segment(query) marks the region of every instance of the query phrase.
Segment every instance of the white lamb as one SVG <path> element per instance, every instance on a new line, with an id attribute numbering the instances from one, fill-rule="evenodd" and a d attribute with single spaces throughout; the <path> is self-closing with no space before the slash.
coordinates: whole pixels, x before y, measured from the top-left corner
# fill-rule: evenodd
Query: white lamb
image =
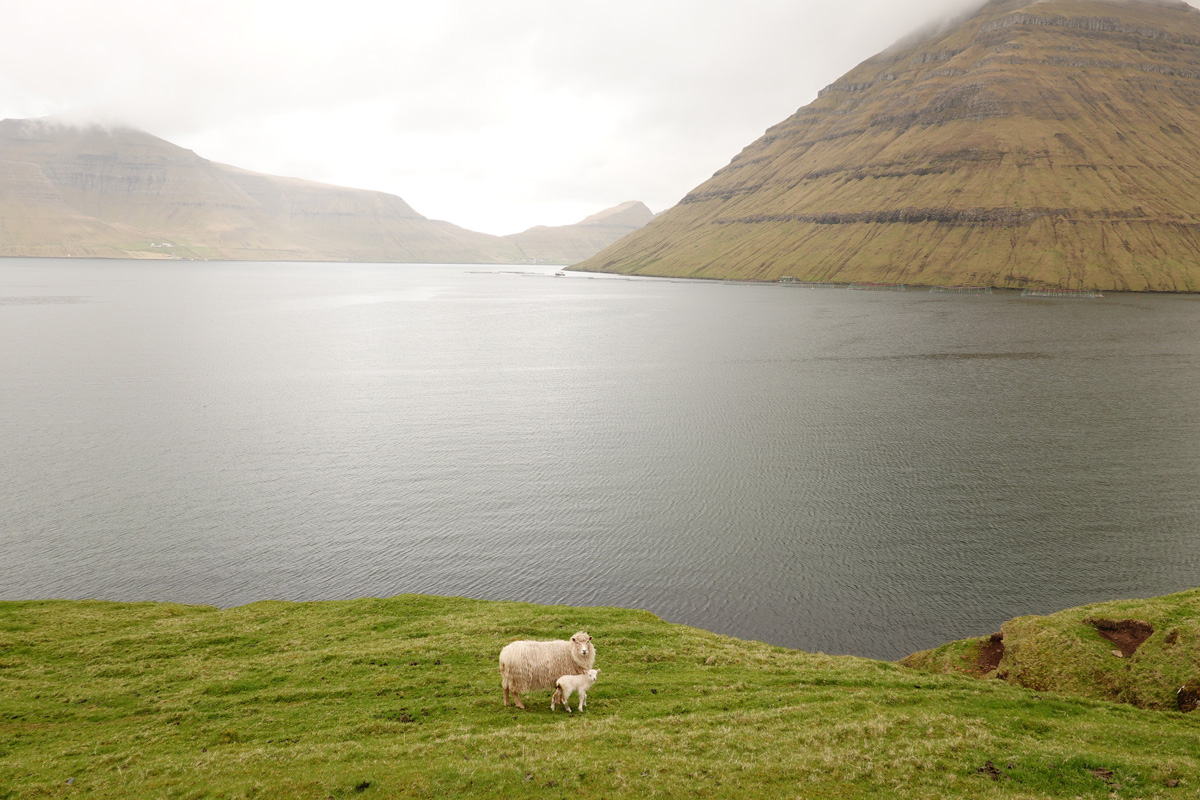
<path id="1" fill-rule="evenodd" d="M 595 649 L 590 636 L 582 630 L 568 640 L 540 641 L 524 640 L 511 642 L 500 651 L 499 660 L 504 700 L 506 707 L 511 694 L 515 707 L 525 709 L 519 695 L 526 692 L 554 687 L 560 676 L 584 674 L 594 666 Z"/>
<path id="2" fill-rule="evenodd" d="M 556 688 L 551 701 L 551 711 L 555 710 L 557 701 L 562 703 L 570 714 L 572 710 L 568 703 L 569 698 L 572 693 L 578 691 L 579 697 L 578 710 L 583 711 L 586 704 L 587 690 L 595 683 L 600 669 L 592 669 L 582 674 L 561 676 L 556 683 Z"/>

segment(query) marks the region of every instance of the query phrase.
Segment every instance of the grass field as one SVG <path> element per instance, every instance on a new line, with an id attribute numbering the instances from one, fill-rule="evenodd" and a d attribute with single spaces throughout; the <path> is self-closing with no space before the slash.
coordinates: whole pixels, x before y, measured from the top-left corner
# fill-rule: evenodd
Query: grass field
<path id="1" fill-rule="evenodd" d="M 62 601 L 0 603 L 0 798 L 70 797 L 299 798 L 470 797 L 664 797 L 929 798 L 992 797 L 1200 797 L 1200 715 L 1051 694 L 961 675 L 925 674 L 890 663 L 799 652 L 669 624 L 646 612 L 607 608 L 570 608 L 409 595 L 395 598 L 296 604 L 271 601 L 227 610 L 193 606 Z M 525 712 L 502 705 L 496 657 L 502 645 L 515 638 L 566 638 L 580 628 L 594 635 L 601 674 L 583 713 L 550 712 L 549 691 L 527 694 Z"/>

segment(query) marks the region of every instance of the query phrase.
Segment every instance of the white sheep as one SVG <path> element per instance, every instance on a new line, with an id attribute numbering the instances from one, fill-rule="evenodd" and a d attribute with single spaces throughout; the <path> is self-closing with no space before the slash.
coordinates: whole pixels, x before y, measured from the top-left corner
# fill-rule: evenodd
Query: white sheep
<path id="1" fill-rule="evenodd" d="M 562 703 L 570 714 L 571 709 L 568 703 L 569 698 L 572 693 L 577 691 L 579 695 L 578 710 L 583 711 L 586 704 L 587 690 L 595 683 L 600 669 L 592 669 L 582 674 L 561 676 L 556 683 L 556 688 L 551 701 L 551 711 L 555 710 L 557 701 Z"/>
<path id="2" fill-rule="evenodd" d="M 511 694 L 515 707 L 525 709 L 519 695 L 526 692 L 554 687 L 560 676 L 582 674 L 593 667 L 595 656 L 595 648 L 589 635 L 581 630 L 568 640 L 541 641 L 523 640 L 511 642 L 502 649 L 499 655 L 499 661 L 505 707 Z"/>

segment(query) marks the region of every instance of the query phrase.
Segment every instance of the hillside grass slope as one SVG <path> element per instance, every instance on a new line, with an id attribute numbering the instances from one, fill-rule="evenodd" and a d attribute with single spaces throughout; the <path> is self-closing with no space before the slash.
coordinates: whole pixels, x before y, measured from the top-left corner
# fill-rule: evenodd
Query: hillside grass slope
<path id="1" fill-rule="evenodd" d="M 629 201 L 589 216 L 576 224 L 560 226 L 536 226 L 521 233 L 508 235 L 503 238 L 514 244 L 526 259 L 533 261 L 572 264 L 586 259 L 600 251 L 606 246 L 641 228 L 653 218 L 653 213 L 641 202 Z"/>
<path id="2" fill-rule="evenodd" d="M 929 672 L 973 673 L 1039 691 L 1050 691 L 1122 702 L 1157 709 L 1195 708 L 1196 696 L 1200 695 L 1200 590 L 1192 590 L 1160 598 L 1106 602 L 1069 609 L 1051 615 L 1019 617 L 1004 623 L 996 635 L 954 642 L 909 656 L 902 663 Z"/>
<path id="3" fill-rule="evenodd" d="M 624 204 L 580 223 L 516 238 L 488 235 L 424 217 L 396 195 L 261 174 L 209 161 L 190 151 L 133 128 L 70 125 L 49 120 L 0 119 L 0 256 L 311 261 L 475 263 L 523 263 L 540 260 L 566 264 L 590 256 L 651 217 L 647 208 L 642 221 Z"/>
<path id="4" fill-rule="evenodd" d="M 1200 138 L 1200 10 L 1174 0 L 990 0 L 969 17 L 905 40 L 859 65 L 822 91 L 817 99 L 771 129 L 655 221 L 578 266 L 586 271 L 772 281 L 787 275 L 803 281 L 1200 292 Z"/>
<path id="5" fill-rule="evenodd" d="M 646 612 L 609 608 L 577 608 L 407 595 L 392 598 L 310 603 L 265 602 L 227 610 L 169 604 L 60 601 L 0 602 L 0 798 L 85 797 L 364 798 L 381 797 L 738 797 L 868 798 L 1200 797 L 1200 716 L 1042 692 L 956 674 L 926 675 L 893 663 L 804 653 L 670 624 Z M 550 712 L 548 691 L 528 694 L 525 712 L 502 705 L 496 654 L 510 639 L 567 637 L 584 628 L 595 637 L 601 674 L 583 713 Z"/>

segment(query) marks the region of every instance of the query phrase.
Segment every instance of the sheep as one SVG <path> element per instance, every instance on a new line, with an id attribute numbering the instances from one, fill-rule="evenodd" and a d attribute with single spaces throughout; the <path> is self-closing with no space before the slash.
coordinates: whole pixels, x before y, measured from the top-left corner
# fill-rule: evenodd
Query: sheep
<path id="1" fill-rule="evenodd" d="M 551 711 L 555 710 L 557 702 L 561 701 L 570 714 L 571 711 L 568 701 L 571 694 L 577 691 L 579 695 L 578 710 L 583 711 L 586 704 L 586 690 L 594 684 L 598 676 L 600 669 L 592 669 L 582 674 L 561 676 L 556 683 L 556 688 L 551 701 Z"/>
<path id="2" fill-rule="evenodd" d="M 553 687 L 560 676 L 582 674 L 593 667 L 595 656 L 595 648 L 589 635 L 583 631 L 579 631 L 569 640 L 540 641 L 524 640 L 511 642 L 502 649 L 499 655 L 499 662 L 505 707 L 511 695 L 517 709 L 525 709 L 519 694 Z"/>

